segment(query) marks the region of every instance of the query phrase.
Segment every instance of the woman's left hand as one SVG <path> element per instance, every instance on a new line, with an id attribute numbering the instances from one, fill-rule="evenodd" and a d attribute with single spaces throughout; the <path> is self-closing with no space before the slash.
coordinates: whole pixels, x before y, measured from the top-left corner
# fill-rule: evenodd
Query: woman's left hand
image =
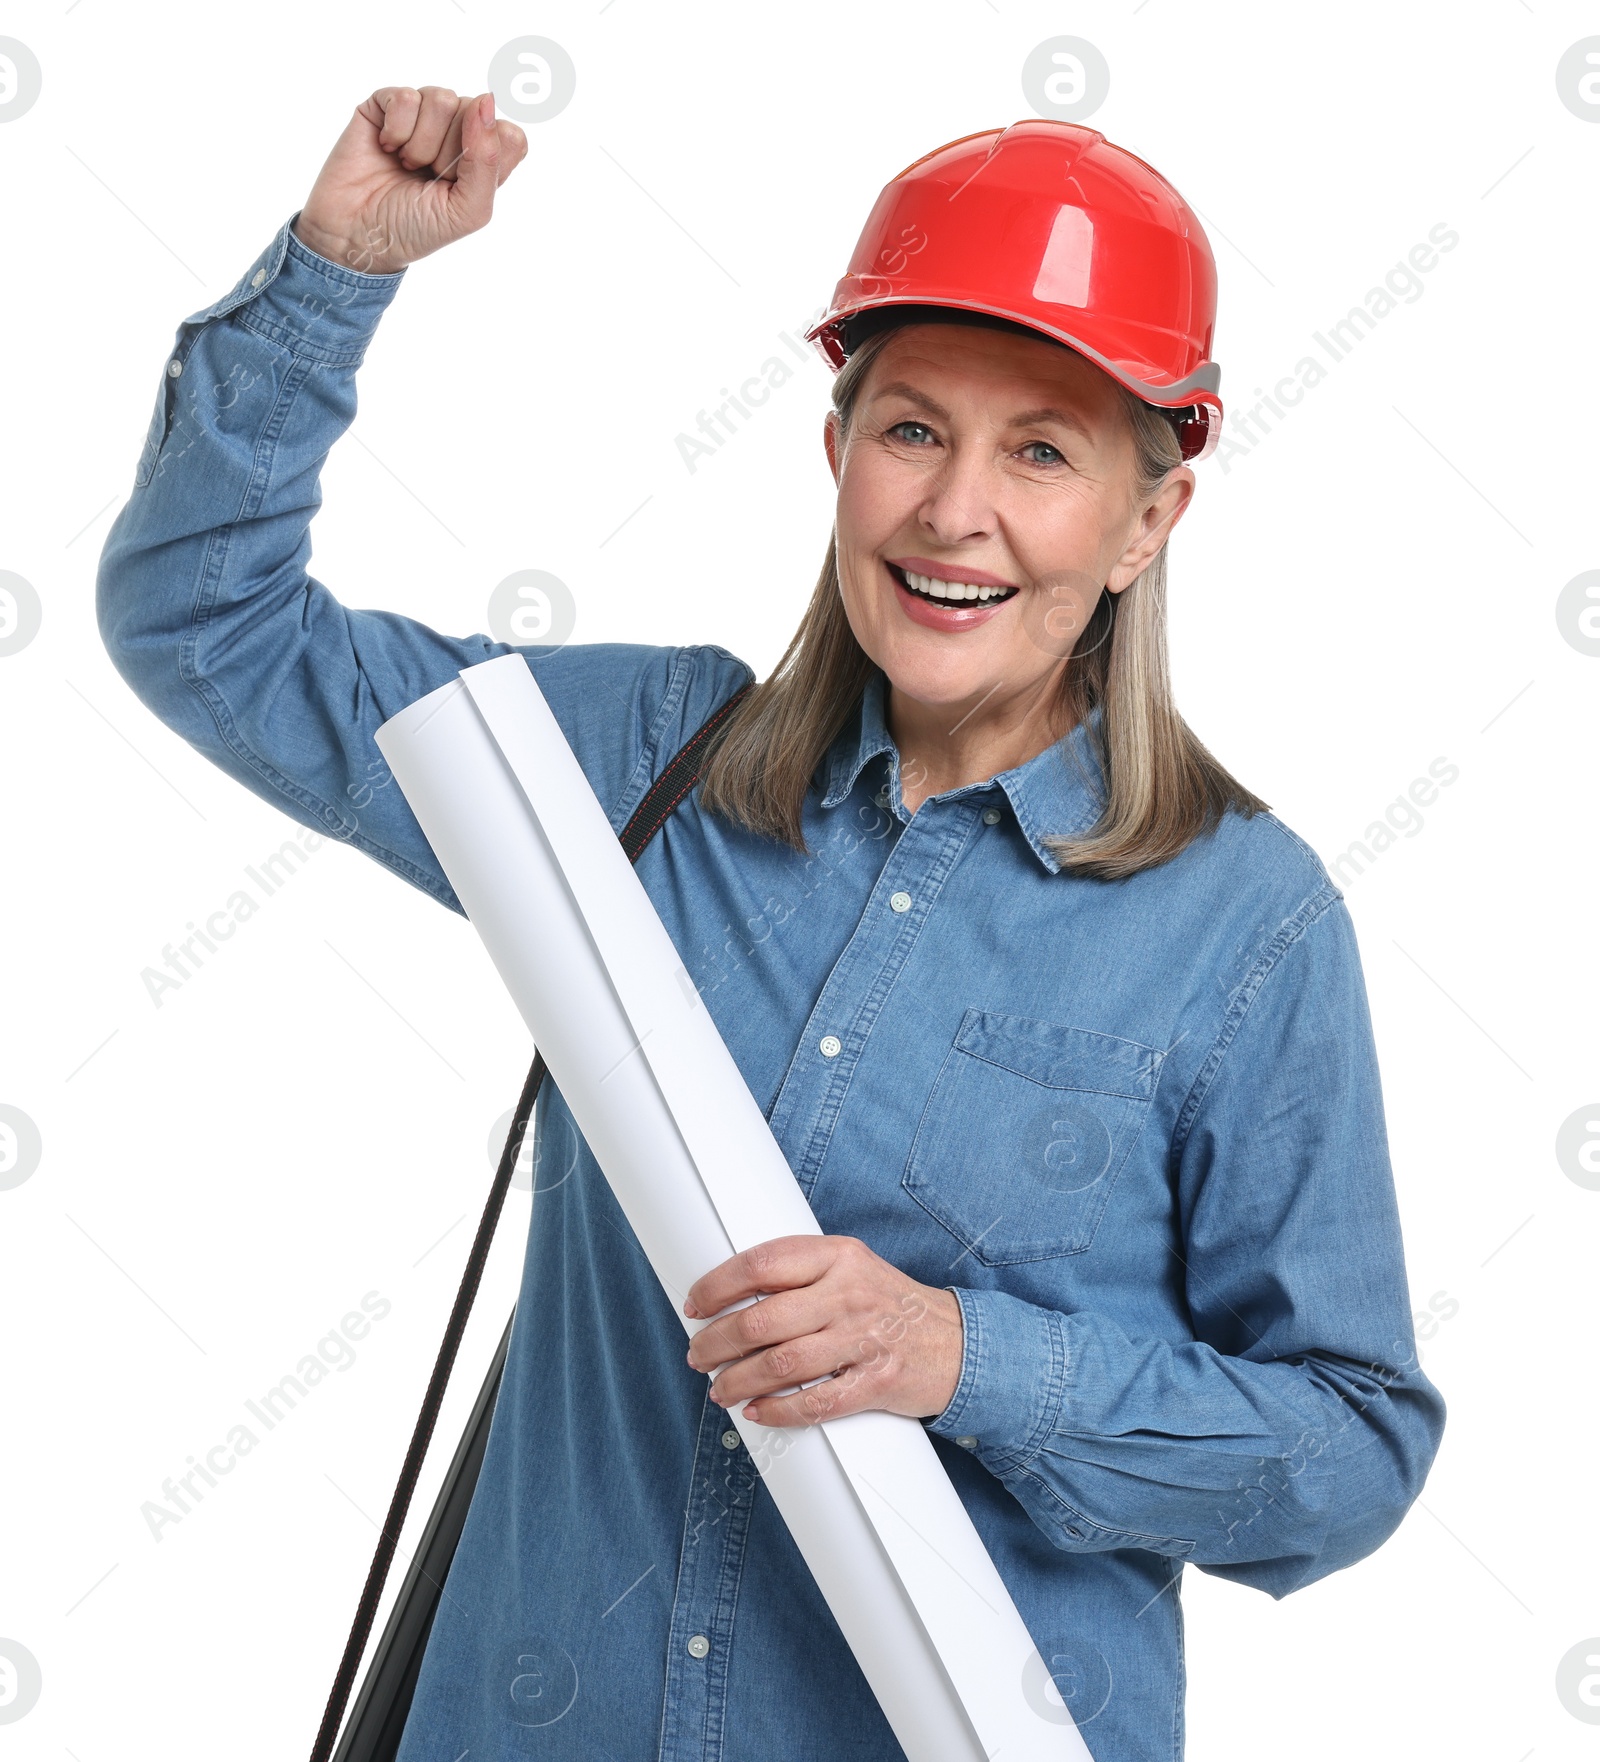
<path id="1" fill-rule="evenodd" d="M 954 1293 L 914 1281 L 854 1237 L 795 1235 L 772 1239 L 729 1258 L 692 1284 L 683 1312 L 689 1317 L 717 1316 L 695 1334 L 687 1353 L 690 1366 L 708 1373 L 723 1364 L 712 1385 L 712 1398 L 727 1408 L 746 1401 L 742 1416 L 767 1426 L 806 1425 L 868 1408 L 920 1418 L 937 1415 L 950 1403 L 960 1377 L 964 1326 Z M 783 1397 L 771 1393 L 820 1377 L 830 1379 Z M 724 1316 L 718 1312 L 758 1293 L 772 1293 Z"/>

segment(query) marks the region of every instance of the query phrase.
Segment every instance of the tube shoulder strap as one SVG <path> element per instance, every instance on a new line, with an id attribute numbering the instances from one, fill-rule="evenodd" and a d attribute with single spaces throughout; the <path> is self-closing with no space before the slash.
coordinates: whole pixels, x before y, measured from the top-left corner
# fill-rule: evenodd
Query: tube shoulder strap
<path id="1" fill-rule="evenodd" d="M 482 1435 L 464 1440 L 437 1500 L 422 1546 L 377 1648 L 352 1719 L 339 1745 L 339 1762 L 387 1762 L 397 1747 L 440 1591 L 462 1529 L 486 1439 L 510 1328 L 509 1324 L 468 1428 Z M 485 1265 L 506 1194 L 546 1071 L 542 1053 L 535 1052 L 477 1231 L 312 1752 L 312 1762 L 327 1762 L 333 1749 Z M 709 742 L 753 686 L 753 680 L 735 691 L 670 760 L 618 836 L 631 863 L 636 861 L 651 839 L 694 786 Z"/>
<path id="2" fill-rule="evenodd" d="M 654 834 L 698 782 L 702 758 L 712 738 L 753 687 L 752 681 L 735 691 L 683 746 L 655 781 L 618 836 L 631 863 L 635 862 Z"/>

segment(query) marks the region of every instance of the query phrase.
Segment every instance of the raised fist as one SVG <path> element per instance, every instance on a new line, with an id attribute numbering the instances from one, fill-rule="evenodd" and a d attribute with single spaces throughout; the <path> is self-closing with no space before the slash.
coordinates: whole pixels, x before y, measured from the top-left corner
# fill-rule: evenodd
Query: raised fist
<path id="1" fill-rule="evenodd" d="M 340 264 L 367 273 L 391 273 L 486 225 L 491 217 L 496 190 L 527 153 L 527 135 L 513 122 L 495 119 L 493 95 L 462 98 L 444 87 L 381 87 L 358 106 L 323 167 L 293 229 L 306 246 Z"/>

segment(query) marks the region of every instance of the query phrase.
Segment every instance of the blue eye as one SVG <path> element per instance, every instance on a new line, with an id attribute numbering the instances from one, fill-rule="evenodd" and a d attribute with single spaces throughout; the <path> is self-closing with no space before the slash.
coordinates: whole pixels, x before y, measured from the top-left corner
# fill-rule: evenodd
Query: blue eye
<path id="1" fill-rule="evenodd" d="M 1058 462 L 1065 462 L 1065 456 L 1050 443 L 1039 441 L 1026 444 L 1023 450 L 1026 452 L 1028 448 L 1041 448 L 1054 456 L 1050 459 L 1035 459 L 1031 462 L 1042 464 L 1052 464 Z"/>
<path id="2" fill-rule="evenodd" d="M 888 431 L 891 435 L 899 435 L 901 430 L 914 429 L 920 430 L 925 434 L 931 436 L 933 432 L 927 425 L 915 420 L 908 419 L 892 426 Z M 913 441 L 913 445 L 920 444 Z"/>

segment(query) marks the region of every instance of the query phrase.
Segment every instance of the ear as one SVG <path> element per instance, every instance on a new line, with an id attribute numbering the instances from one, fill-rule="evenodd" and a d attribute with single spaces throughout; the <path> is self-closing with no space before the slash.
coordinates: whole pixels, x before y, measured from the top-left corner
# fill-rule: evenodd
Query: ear
<path id="1" fill-rule="evenodd" d="M 839 478 L 838 444 L 839 424 L 838 412 L 830 408 L 826 414 L 824 422 L 824 446 L 831 473 L 837 486 Z"/>
<path id="2" fill-rule="evenodd" d="M 1187 467 L 1174 467 L 1152 501 L 1146 506 L 1135 534 L 1110 571 L 1105 585 L 1108 592 L 1120 593 L 1138 577 L 1156 555 L 1187 508 L 1196 484 L 1195 473 Z"/>

